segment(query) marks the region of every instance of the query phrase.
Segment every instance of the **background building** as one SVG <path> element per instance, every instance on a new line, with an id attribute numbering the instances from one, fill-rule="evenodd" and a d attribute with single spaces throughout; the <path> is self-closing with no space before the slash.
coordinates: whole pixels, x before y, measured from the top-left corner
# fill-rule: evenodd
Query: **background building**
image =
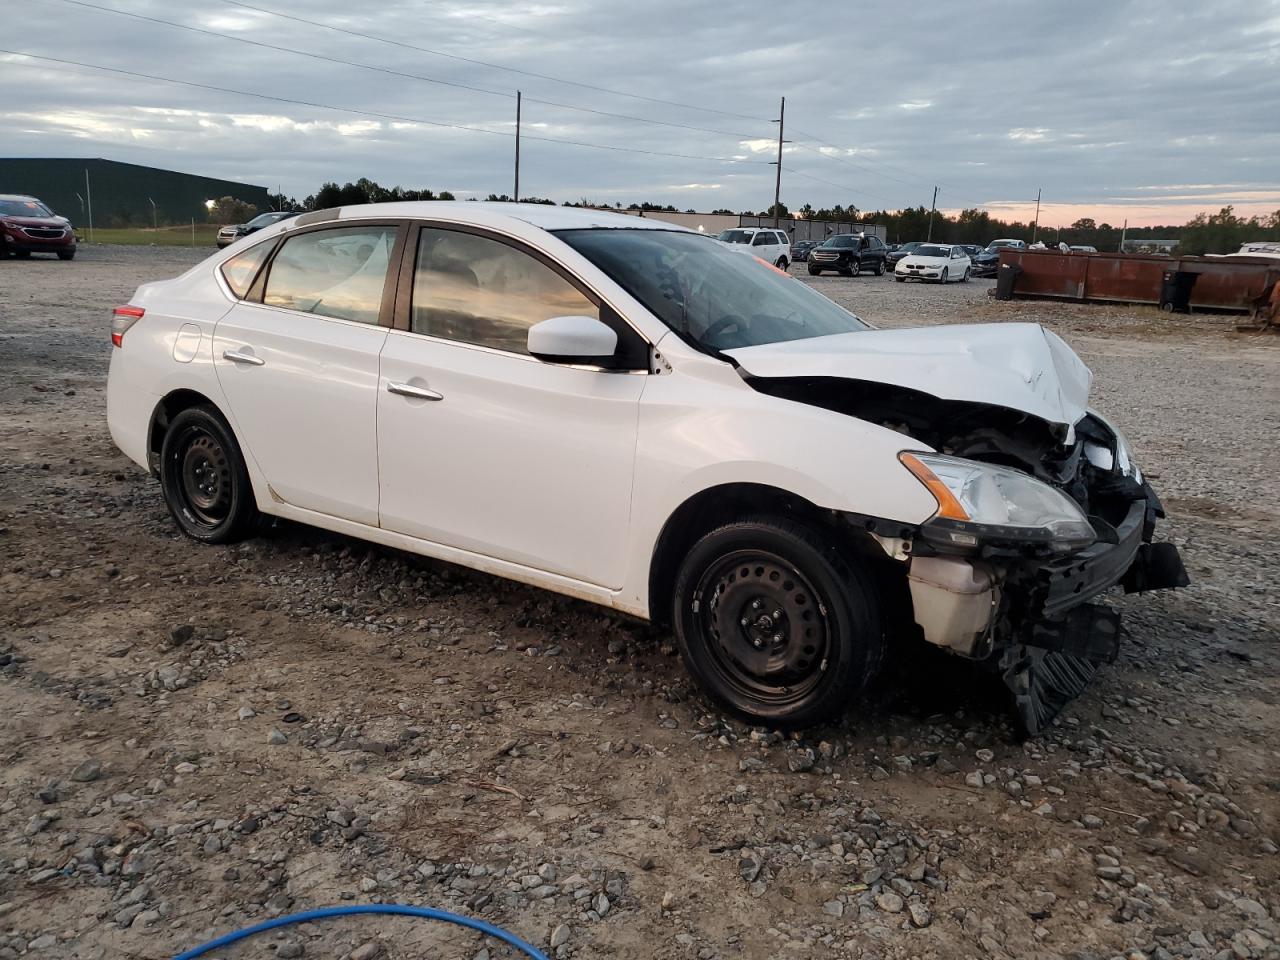
<path id="1" fill-rule="evenodd" d="M 88 226 L 91 201 L 93 224 L 99 227 L 160 224 L 184 224 L 191 221 L 206 222 L 208 201 L 231 196 L 264 211 L 271 208 L 266 187 L 102 159 L 44 158 L 0 158 L 0 192 L 33 195 L 48 204 L 57 213 L 67 217 L 79 227 Z"/>
<path id="2" fill-rule="evenodd" d="M 774 222 L 772 217 L 671 212 L 628 209 L 619 212 L 666 221 L 700 231 L 714 236 L 724 230 L 739 227 L 760 227 L 773 228 Z M 864 232 L 887 241 L 887 228 L 880 225 L 848 221 L 836 221 L 783 217 L 778 220 L 778 228 L 785 230 L 792 241 L 811 239 L 821 241 L 835 234 Z"/>

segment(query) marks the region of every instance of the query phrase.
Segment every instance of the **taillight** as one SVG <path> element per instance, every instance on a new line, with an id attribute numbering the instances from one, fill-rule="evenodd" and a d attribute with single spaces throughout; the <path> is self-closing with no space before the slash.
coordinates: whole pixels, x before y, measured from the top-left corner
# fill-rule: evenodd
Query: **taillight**
<path id="1" fill-rule="evenodd" d="M 139 319 L 143 317 L 145 312 L 143 308 L 131 305 L 123 305 L 114 308 L 111 329 L 111 341 L 114 347 L 122 347 L 123 336 Z"/>

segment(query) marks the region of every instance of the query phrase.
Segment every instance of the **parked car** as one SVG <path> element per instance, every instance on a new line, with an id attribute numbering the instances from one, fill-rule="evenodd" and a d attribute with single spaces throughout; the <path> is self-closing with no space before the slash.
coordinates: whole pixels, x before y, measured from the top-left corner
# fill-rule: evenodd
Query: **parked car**
<path id="1" fill-rule="evenodd" d="M 178 529 L 195 540 L 221 545 L 254 535 L 262 516 L 282 517 L 556 591 L 673 627 L 686 666 L 719 705 L 754 722 L 803 726 L 844 712 L 870 686 L 889 644 L 928 643 L 988 667 L 1011 687 L 1023 725 L 1034 734 L 1117 652 L 1119 614 L 1089 602 L 1111 587 L 1153 589 L 1186 583 L 1176 546 L 1150 541 L 1161 507 L 1119 430 L 1087 404 L 1092 374 L 1058 335 L 1027 323 L 878 330 L 801 282 L 684 227 L 602 211 L 537 205 L 433 202 L 355 206 L 306 214 L 247 237 L 170 280 L 144 284 L 113 314 L 106 418 L 116 446 L 155 476 Z"/>
<path id="2" fill-rule="evenodd" d="M 1070 245 L 1069 249 L 1072 252 L 1085 253 L 1097 253 L 1098 251 L 1096 247 L 1089 245 Z"/>
<path id="3" fill-rule="evenodd" d="M 761 228 L 736 228 L 723 231 L 715 238 L 723 243 L 732 245 L 736 251 L 746 253 L 786 270 L 792 260 L 792 252 L 789 239 L 784 231 Z"/>
<path id="4" fill-rule="evenodd" d="M 854 234 L 838 234 L 829 238 L 819 246 L 810 251 L 808 263 L 808 273 L 815 276 L 832 269 L 844 276 L 856 276 L 863 272 L 871 272 L 880 277 L 886 273 L 887 250 L 883 241 L 877 236 L 858 233 Z"/>
<path id="5" fill-rule="evenodd" d="M 791 248 L 791 254 L 794 262 L 805 262 L 813 248 L 819 245 L 819 241 L 813 240 L 800 240 L 792 243 Z"/>
<path id="6" fill-rule="evenodd" d="M 56 214 L 39 199 L 26 195 L 0 194 L 0 257 L 28 258 L 34 253 L 52 253 L 62 260 L 73 260 L 77 251 L 77 240 L 74 228 L 69 219 Z"/>
<path id="7" fill-rule="evenodd" d="M 952 281 L 967 282 L 971 274 L 971 260 L 960 245 L 922 244 L 898 262 L 895 268 L 894 279 L 898 282 L 904 282 L 909 279 L 941 283 L 945 284 Z"/>
<path id="8" fill-rule="evenodd" d="M 993 277 L 997 273 L 999 261 L 999 251 L 1004 248 L 1019 249 L 1026 249 L 1025 241 L 1010 239 L 993 240 L 977 257 L 972 259 L 971 276 L 980 277 Z"/>
<path id="9" fill-rule="evenodd" d="M 223 226 L 218 232 L 216 240 L 217 245 L 220 249 L 226 247 L 240 239 L 264 228 L 299 215 L 301 211 L 273 211 L 261 214 L 246 223 L 240 224 Z"/>
<path id="10" fill-rule="evenodd" d="M 978 255 L 983 252 L 984 248 L 980 245 L 976 244 L 958 244 L 958 246 L 969 256 L 971 261 Z"/>
<path id="11" fill-rule="evenodd" d="M 893 269 L 900 260 L 922 245 L 923 242 L 917 241 L 913 241 L 895 245 L 887 254 L 886 262 L 889 269 Z"/>

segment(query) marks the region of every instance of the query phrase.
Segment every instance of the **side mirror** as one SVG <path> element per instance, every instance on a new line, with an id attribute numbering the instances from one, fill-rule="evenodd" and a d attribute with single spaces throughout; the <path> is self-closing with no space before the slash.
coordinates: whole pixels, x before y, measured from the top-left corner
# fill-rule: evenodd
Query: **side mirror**
<path id="1" fill-rule="evenodd" d="M 613 365 L 617 344 L 617 333 L 597 318 L 571 315 L 551 318 L 540 322 L 529 328 L 527 338 L 527 349 L 530 355 L 547 362 L 589 364 L 605 366 Z"/>

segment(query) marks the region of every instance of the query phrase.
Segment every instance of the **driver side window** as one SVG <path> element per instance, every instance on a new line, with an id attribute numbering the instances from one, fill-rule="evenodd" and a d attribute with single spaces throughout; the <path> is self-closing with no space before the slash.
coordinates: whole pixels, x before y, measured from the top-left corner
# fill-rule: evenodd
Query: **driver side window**
<path id="1" fill-rule="evenodd" d="M 526 355 L 528 327 L 552 317 L 576 315 L 599 317 L 599 308 L 563 276 L 532 256 L 508 244 L 487 237 L 452 230 L 423 228 L 420 233 L 412 297 L 411 324 L 412 332 Z"/>

